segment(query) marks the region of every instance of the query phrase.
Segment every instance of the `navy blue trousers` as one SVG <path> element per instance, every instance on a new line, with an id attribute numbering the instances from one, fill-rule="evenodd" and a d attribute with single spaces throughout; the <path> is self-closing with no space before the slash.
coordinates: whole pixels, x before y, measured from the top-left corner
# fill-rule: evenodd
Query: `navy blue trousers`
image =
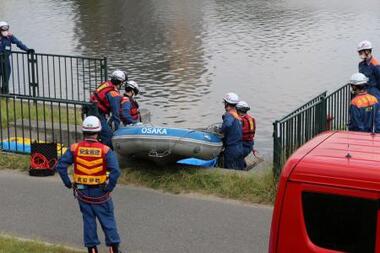
<path id="1" fill-rule="evenodd" d="M 233 169 L 242 170 L 245 168 L 245 165 L 243 153 L 243 148 L 241 143 L 238 144 L 230 146 L 226 146 L 224 150 L 224 167 L 229 169 Z"/>
<path id="2" fill-rule="evenodd" d="M 116 221 L 114 215 L 114 209 L 112 199 L 110 199 L 104 203 L 100 204 L 89 204 L 78 200 L 80 209 L 83 217 L 83 225 L 84 243 L 85 247 L 93 247 L 100 244 L 97 233 L 97 227 L 96 218 L 99 222 L 105 235 L 106 244 L 107 246 L 116 245 L 120 244 L 120 238 L 117 230 Z M 99 197 L 105 194 L 102 188 L 89 188 L 80 191 L 87 196 L 92 197 Z"/>

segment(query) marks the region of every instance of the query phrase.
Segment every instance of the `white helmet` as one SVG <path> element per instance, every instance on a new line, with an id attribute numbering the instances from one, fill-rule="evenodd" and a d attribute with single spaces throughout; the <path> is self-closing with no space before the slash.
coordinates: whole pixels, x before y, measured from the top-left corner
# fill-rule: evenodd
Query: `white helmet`
<path id="1" fill-rule="evenodd" d="M 124 71 L 118 70 L 114 70 L 116 71 L 113 71 L 110 77 L 112 79 L 117 80 L 123 82 L 126 80 L 126 76 Z"/>
<path id="2" fill-rule="evenodd" d="M 239 102 L 239 97 L 236 93 L 230 92 L 226 94 L 223 99 L 226 103 L 230 104 L 235 105 Z"/>
<path id="3" fill-rule="evenodd" d="M 82 132 L 89 132 L 96 133 L 100 132 L 102 128 L 101 125 L 100 121 L 97 117 L 93 116 L 89 116 L 85 118 L 82 125 Z"/>
<path id="4" fill-rule="evenodd" d="M 139 92 L 139 87 L 137 83 L 138 82 L 132 81 L 128 81 L 126 84 L 125 88 L 129 88 L 133 89 L 135 94 L 137 95 Z"/>
<path id="5" fill-rule="evenodd" d="M 237 109 L 239 110 L 246 111 L 250 110 L 250 107 L 246 101 L 239 101 L 236 106 Z"/>
<path id="6" fill-rule="evenodd" d="M 371 50 L 372 48 L 372 43 L 370 41 L 366 40 L 365 40 L 363 41 L 362 41 L 358 44 L 357 49 L 358 52 L 364 50 Z"/>
<path id="7" fill-rule="evenodd" d="M 4 21 L 0 21 L 0 30 L 5 31 L 9 29 L 9 24 L 8 23 Z"/>
<path id="8" fill-rule="evenodd" d="M 360 73 L 356 73 L 352 75 L 350 79 L 349 84 L 354 85 L 363 85 L 367 84 L 368 80 L 369 80 L 364 74 Z"/>

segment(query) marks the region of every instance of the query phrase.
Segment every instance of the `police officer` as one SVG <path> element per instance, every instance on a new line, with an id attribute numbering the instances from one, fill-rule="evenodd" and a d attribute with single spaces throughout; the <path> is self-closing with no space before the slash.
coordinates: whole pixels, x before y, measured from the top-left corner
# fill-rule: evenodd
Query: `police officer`
<path id="1" fill-rule="evenodd" d="M 359 56 L 362 61 L 359 64 L 359 72 L 365 75 L 365 76 L 369 78 L 367 86 L 368 85 L 367 89 L 369 93 L 375 96 L 379 99 L 380 99 L 380 65 L 378 61 L 372 54 L 372 45 L 370 41 L 364 40 L 366 41 L 361 41 L 358 45 L 357 49 Z"/>
<path id="2" fill-rule="evenodd" d="M 256 124 L 255 120 L 252 116 L 247 113 L 250 109 L 250 107 L 247 102 L 243 101 L 238 101 L 240 102 L 236 105 L 237 111 L 241 119 L 242 125 L 243 156 L 245 157 L 249 155 L 252 152 L 254 144 L 254 139 L 256 128 Z"/>
<path id="3" fill-rule="evenodd" d="M 350 119 L 348 127 L 349 131 L 374 132 L 379 132 L 380 128 L 380 106 L 377 98 L 372 95 L 367 93 L 366 87 L 368 80 L 366 76 L 361 73 L 354 73 L 351 77 L 349 82 L 352 88 L 352 92 L 356 96 L 352 99 L 349 111 L 350 113 Z"/>
<path id="4" fill-rule="evenodd" d="M 100 135 L 101 142 L 112 148 L 112 142 L 113 130 L 117 130 L 120 124 L 120 106 L 122 97 L 119 92 L 121 86 L 128 78 L 126 72 L 119 70 L 115 70 L 111 75 L 109 80 L 100 84 L 96 89 L 91 96 L 90 101 L 96 104 L 99 113 L 95 116 L 98 116 L 101 122 L 102 128 Z M 112 130 L 111 125 L 113 128 Z"/>
<path id="5" fill-rule="evenodd" d="M 222 126 L 220 130 L 224 135 L 223 139 L 224 149 L 224 156 L 223 154 L 224 162 L 224 167 L 230 169 L 236 169 L 241 170 L 245 168 L 244 155 L 243 157 L 242 134 L 242 127 L 241 120 L 237 112 L 236 107 L 237 103 L 239 102 L 239 98 L 237 94 L 230 92 L 225 95 L 223 99 L 225 110 L 226 111 L 222 118 L 223 120 Z"/>
<path id="6" fill-rule="evenodd" d="M 136 123 L 141 122 L 141 118 L 139 110 L 139 106 L 137 102 L 134 98 L 134 96 L 138 95 L 139 91 L 139 87 L 137 83 L 134 81 L 127 81 L 127 82 L 125 86 L 125 92 L 123 97 L 121 101 L 121 107 L 120 118 L 124 125 L 127 125 Z"/>
<path id="7" fill-rule="evenodd" d="M 120 172 L 118 162 L 114 153 L 109 147 L 97 141 L 98 134 L 101 130 L 101 124 L 99 119 L 94 116 L 88 116 L 83 122 L 82 129 L 84 137 L 83 141 L 78 143 L 72 144 L 68 150 L 63 154 L 57 165 L 57 170 L 65 186 L 68 188 L 74 187 L 74 191 L 78 200 L 80 209 L 83 217 L 84 231 L 84 244 L 88 249 L 88 253 L 98 253 L 97 247 L 100 243 L 97 235 L 96 226 L 96 218 L 98 219 L 105 234 L 106 244 L 112 253 L 119 253 L 120 238 L 117 229 L 113 209 L 113 203 L 110 194 L 116 185 Z M 67 168 L 74 163 L 73 184 L 68 175 Z M 110 172 L 108 182 L 106 174 L 108 170 Z"/>
<path id="8" fill-rule="evenodd" d="M 19 40 L 15 36 L 9 32 L 9 24 L 4 21 L 0 21 L 0 80 L 2 80 L 1 91 L 2 94 L 9 94 L 9 89 L 8 85 L 11 72 L 11 66 L 9 57 L 11 53 L 11 45 L 15 43 L 19 49 L 26 51 L 29 53 L 34 53 L 34 49 L 30 49 Z"/>

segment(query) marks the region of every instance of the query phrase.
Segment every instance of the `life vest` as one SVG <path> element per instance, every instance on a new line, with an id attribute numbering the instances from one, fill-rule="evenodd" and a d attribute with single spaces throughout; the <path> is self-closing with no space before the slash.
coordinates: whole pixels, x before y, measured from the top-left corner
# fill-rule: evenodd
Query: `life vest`
<path id="1" fill-rule="evenodd" d="M 90 101 L 96 104 L 98 108 L 101 112 L 105 114 L 109 114 L 111 111 L 111 107 L 109 102 L 106 96 L 109 92 L 113 92 L 114 95 L 117 95 L 119 93 L 115 85 L 110 81 L 106 81 L 106 82 L 101 83 L 93 93 L 90 98 Z"/>
<path id="2" fill-rule="evenodd" d="M 366 92 L 363 92 L 359 94 L 352 99 L 351 104 L 360 108 L 370 107 L 378 103 L 378 101 L 376 97 L 371 95 Z"/>
<path id="3" fill-rule="evenodd" d="M 256 128 L 255 119 L 249 115 L 247 114 L 243 115 L 245 116 L 241 116 L 242 124 L 242 130 L 243 134 L 242 139 L 244 141 L 253 141 L 254 139 L 255 132 Z"/>
<path id="4" fill-rule="evenodd" d="M 85 140 L 81 142 L 71 145 L 70 149 L 73 154 L 74 166 L 74 172 L 73 179 L 75 183 L 79 184 L 92 185 L 96 185 L 105 183 L 107 179 L 106 161 L 106 157 L 105 157 L 109 150 L 109 147 L 97 141 L 93 140 Z"/>
<path id="5" fill-rule="evenodd" d="M 130 113 L 131 116 L 134 121 L 140 121 L 140 115 L 139 106 L 137 102 L 132 98 L 130 98 L 124 95 L 121 101 L 120 114 L 119 114 L 122 121 L 124 122 L 127 120 L 125 119 L 124 119 L 122 111 L 122 105 L 130 101 L 131 102 L 131 106 Z"/>

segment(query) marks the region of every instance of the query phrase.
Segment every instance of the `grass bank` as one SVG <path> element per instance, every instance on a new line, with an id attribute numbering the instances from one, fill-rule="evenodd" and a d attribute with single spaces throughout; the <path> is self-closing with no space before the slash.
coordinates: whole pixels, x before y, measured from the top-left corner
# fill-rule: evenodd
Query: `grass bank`
<path id="1" fill-rule="evenodd" d="M 0 235 L 0 253 L 74 253 L 85 252 L 83 251 L 75 250 L 66 248 L 62 246 L 58 246 L 44 243 L 36 241 L 26 240 L 16 238 L 3 235 Z"/>
<path id="2" fill-rule="evenodd" d="M 129 184 L 151 188 L 173 193 L 197 193 L 238 200 L 254 203 L 272 204 L 274 200 L 276 191 L 276 185 L 270 168 L 257 172 L 242 172 L 228 171 L 221 169 L 207 169 L 201 168 L 173 166 L 165 168 L 158 168 L 151 164 L 138 164 L 128 166 L 122 170 L 122 175 L 118 182 L 122 184 Z M 0 169 L 9 169 L 28 170 L 29 156 L 4 153 L 0 155 Z"/>
<path id="3" fill-rule="evenodd" d="M 53 122 L 60 122 L 63 124 L 67 123 L 72 124 L 76 123 L 79 124 L 82 122 L 81 115 L 81 110 L 80 106 L 75 107 L 77 108 L 70 107 L 65 104 L 58 105 L 50 102 L 42 102 L 40 101 L 36 103 L 34 101 L 22 100 L 10 98 L 6 99 L 4 98 L 0 100 L 1 122 L 2 126 L 6 126 L 7 124 L 11 124 L 18 120 L 24 119 L 25 120 L 29 119 L 31 120 Z"/>

